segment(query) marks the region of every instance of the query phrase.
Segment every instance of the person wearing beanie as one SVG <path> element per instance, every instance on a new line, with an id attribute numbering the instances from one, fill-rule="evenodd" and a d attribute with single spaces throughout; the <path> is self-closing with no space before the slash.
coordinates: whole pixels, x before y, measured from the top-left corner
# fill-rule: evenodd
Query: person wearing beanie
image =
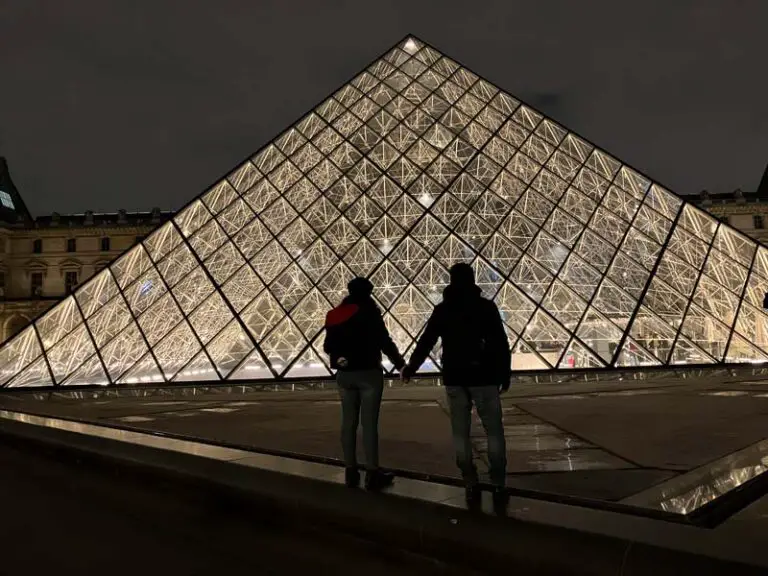
<path id="1" fill-rule="evenodd" d="M 378 420 L 384 384 L 382 365 L 382 352 L 388 357 L 397 370 L 401 370 L 406 363 L 389 334 L 379 309 L 372 297 L 373 286 L 367 278 L 358 277 L 351 280 L 348 285 L 348 294 L 340 305 L 326 314 L 324 351 L 330 356 L 331 367 L 337 371 L 336 376 L 342 404 L 342 422 L 341 439 L 345 463 L 345 480 L 348 487 L 359 487 L 360 475 L 357 459 L 356 441 L 358 424 L 362 421 L 363 443 L 366 465 L 365 487 L 370 490 L 379 490 L 393 483 L 393 476 L 379 469 L 378 444 Z"/>
<path id="2" fill-rule="evenodd" d="M 458 263 L 450 268 L 450 284 L 445 288 L 442 302 L 436 306 L 406 366 L 400 373 L 406 382 L 417 371 L 437 343 L 438 339 L 442 339 L 442 374 L 448 400 L 457 464 L 465 481 L 467 506 L 471 509 L 479 509 L 481 502 L 478 473 L 473 461 L 470 437 L 472 405 L 475 406 L 488 438 L 488 452 L 490 479 L 494 488 L 493 495 L 494 508 L 498 514 L 505 514 L 508 498 L 505 487 L 506 475 L 506 451 L 500 394 L 509 389 L 511 374 L 511 353 L 499 310 L 493 302 L 482 297 L 480 288 L 475 284 L 474 271 L 468 263 Z"/>

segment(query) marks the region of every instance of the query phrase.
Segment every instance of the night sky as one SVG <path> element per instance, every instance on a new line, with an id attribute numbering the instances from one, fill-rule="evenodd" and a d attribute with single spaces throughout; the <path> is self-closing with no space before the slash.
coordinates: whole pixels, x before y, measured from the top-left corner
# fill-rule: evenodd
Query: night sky
<path id="1" fill-rule="evenodd" d="M 677 192 L 755 190 L 768 158 L 768 111 L 765 70 L 768 47 L 764 32 L 768 3 L 761 0 L 646 0 L 642 2 L 548 0 L 454 1 L 291 1 L 0 0 L 0 154 L 8 158 L 13 178 L 34 215 L 62 212 L 168 209 L 178 208 L 259 148 L 409 32 L 415 34 L 464 65 Z"/>

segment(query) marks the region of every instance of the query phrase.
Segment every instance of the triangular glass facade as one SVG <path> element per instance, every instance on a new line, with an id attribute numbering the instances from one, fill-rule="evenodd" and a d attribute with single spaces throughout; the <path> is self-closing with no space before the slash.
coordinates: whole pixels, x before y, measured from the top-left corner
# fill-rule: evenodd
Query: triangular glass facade
<path id="1" fill-rule="evenodd" d="M 515 370 L 592 368 L 768 361 L 768 318 L 761 306 L 768 287 L 768 250 L 680 198 L 420 41 L 407 38 L 166 223 L 0 349 L 0 385 L 7 387 L 266 379 L 330 375 L 322 349 L 322 323 L 327 310 L 339 302 L 352 275 L 370 276 L 393 338 L 405 353 L 410 350 L 448 280 L 448 267 L 457 262 L 472 262 L 484 294 L 498 303 L 506 323 Z M 424 370 L 439 371 L 439 349 Z"/>

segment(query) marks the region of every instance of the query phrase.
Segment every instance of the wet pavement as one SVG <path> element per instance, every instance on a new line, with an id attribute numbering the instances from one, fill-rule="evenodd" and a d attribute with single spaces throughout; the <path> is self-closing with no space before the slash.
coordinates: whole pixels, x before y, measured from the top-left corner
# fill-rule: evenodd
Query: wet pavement
<path id="1" fill-rule="evenodd" d="M 692 378 L 688 376 L 606 382 L 523 382 L 503 398 L 509 467 L 508 485 L 522 489 L 682 513 L 686 513 L 726 493 L 764 472 L 768 433 L 768 382 L 764 376 L 723 374 L 718 377 Z M 41 395 L 39 401 L 26 394 L 1 395 L 0 404 L 4 408 L 200 439 L 253 449 L 333 461 L 341 459 L 338 430 L 340 405 L 332 383 L 313 386 L 292 385 L 221 388 L 194 388 L 116 393 L 112 392 Z M 380 422 L 380 449 L 383 466 L 408 474 L 448 481 L 457 481 L 444 393 L 440 387 L 423 385 L 410 387 L 394 386 L 385 391 Z M 485 464 L 485 442 L 479 422 L 475 422 L 473 442 L 481 471 Z"/>

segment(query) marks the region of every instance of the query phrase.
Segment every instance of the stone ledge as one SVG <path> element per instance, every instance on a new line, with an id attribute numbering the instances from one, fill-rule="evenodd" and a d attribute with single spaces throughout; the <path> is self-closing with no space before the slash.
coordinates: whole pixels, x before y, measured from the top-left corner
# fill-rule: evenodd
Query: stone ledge
<path id="1" fill-rule="evenodd" d="M 40 422 L 56 420 L 25 417 L 28 422 L 9 419 L 6 412 L 0 420 L 0 432 L 30 441 L 41 442 L 118 465 L 136 466 L 183 481 L 225 491 L 264 510 L 283 515 L 286 521 L 300 522 L 382 542 L 394 547 L 446 561 L 492 571 L 522 569 L 523 573 L 550 574 L 647 574 L 652 570 L 657 574 L 705 573 L 709 574 L 764 573 L 746 565 L 629 541 L 623 538 L 531 522 L 470 514 L 454 504 L 460 491 L 454 488 L 399 478 L 394 489 L 386 494 L 370 494 L 360 490 L 348 490 L 342 485 L 340 470 L 336 467 L 170 439 L 140 433 L 112 432 L 107 427 L 77 424 L 68 430 L 46 425 Z M 98 429 L 108 432 L 107 437 L 95 435 Z M 568 507 L 562 506 L 562 513 L 568 515 Z"/>

